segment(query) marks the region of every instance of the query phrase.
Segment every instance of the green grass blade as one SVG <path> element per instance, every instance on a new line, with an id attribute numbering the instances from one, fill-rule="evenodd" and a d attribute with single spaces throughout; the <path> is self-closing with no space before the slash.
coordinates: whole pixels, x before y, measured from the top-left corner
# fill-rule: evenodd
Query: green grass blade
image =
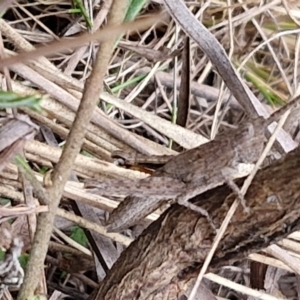
<path id="1" fill-rule="evenodd" d="M 21 96 L 12 92 L 8 91 L 0 91 L 0 109 L 11 108 L 27 107 L 37 111 L 41 111 L 40 105 L 40 101 L 43 99 L 41 97 L 33 95 L 25 96 Z"/>
<path id="2" fill-rule="evenodd" d="M 146 3 L 148 1 L 146 0 L 131 0 L 131 2 L 128 7 L 126 14 L 125 19 L 124 19 L 126 22 L 133 21 L 142 9 Z"/>

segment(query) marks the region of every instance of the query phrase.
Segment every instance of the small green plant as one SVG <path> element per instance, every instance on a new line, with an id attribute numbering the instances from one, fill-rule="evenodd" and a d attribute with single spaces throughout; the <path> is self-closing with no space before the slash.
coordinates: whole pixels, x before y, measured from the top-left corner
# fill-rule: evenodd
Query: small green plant
<path id="1" fill-rule="evenodd" d="M 86 23 L 87 28 L 90 29 L 92 28 L 92 22 L 82 2 L 82 0 L 74 0 L 75 8 L 69 10 L 70 14 L 71 13 L 81 14 L 83 17 Z"/>

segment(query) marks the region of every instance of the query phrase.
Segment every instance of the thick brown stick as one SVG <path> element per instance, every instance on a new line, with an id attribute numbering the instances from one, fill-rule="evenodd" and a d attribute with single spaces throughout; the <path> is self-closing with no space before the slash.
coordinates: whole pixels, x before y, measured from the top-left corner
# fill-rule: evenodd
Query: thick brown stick
<path id="1" fill-rule="evenodd" d="M 205 218 L 192 211 L 175 204 L 155 222 L 147 228 L 143 234 L 124 251 L 105 279 L 101 284 L 98 293 L 89 298 L 94 300 L 113 299 L 175 299 L 183 293 L 189 280 L 197 275 L 196 263 L 201 266 L 209 250 L 215 234 Z M 248 254 L 258 251 L 300 228 L 300 188 L 300 149 L 296 149 L 284 158 L 273 165 L 259 172 L 246 196 L 247 205 L 252 209 L 249 214 L 244 213 L 242 207 L 239 208 L 227 230 L 211 264 L 212 269 L 222 266 L 247 257 Z M 199 201 L 212 214 L 215 224 L 219 225 L 224 218 L 229 207 L 235 198 L 228 187 L 222 186 L 197 197 L 194 202 Z"/>

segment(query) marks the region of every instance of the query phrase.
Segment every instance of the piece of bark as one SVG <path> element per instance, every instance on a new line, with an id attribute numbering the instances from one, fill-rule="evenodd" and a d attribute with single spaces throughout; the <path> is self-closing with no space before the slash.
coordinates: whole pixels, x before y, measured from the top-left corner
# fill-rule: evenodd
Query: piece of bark
<path id="1" fill-rule="evenodd" d="M 94 300 L 117 299 L 125 300 L 130 299 L 176 299 L 183 294 L 198 273 L 211 246 L 215 235 L 206 218 L 190 210 L 175 204 L 145 230 L 122 254 L 100 285 L 99 290 L 93 293 L 89 298 Z M 243 208 L 239 207 L 230 223 L 210 265 L 211 271 L 245 258 L 250 253 L 256 252 L 277 241 L 300 228 L 300 149 L 296 149 L 284 158 L 259 172 L 245 198 L 250 209 L 250 214 L 244 213 Z M 211 215 L 215 224 L 220 225 L 235 197 L 227 186 L 223 186 L 196 197 L 194 203 L 199 202 Z"/>

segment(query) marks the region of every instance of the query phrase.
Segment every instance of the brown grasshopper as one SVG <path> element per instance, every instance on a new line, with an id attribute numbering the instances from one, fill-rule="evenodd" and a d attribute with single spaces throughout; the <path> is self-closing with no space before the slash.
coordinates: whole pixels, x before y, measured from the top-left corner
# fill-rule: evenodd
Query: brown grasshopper
<path id="1" fill-rule="evenodd" d="M 286 111 L 297 104 L 300 97 L 298 96 L 288 104 L 276 112 L 268 119 L 259 118 L 255 119 L 251 122 L 247 121 L 243 122 L 236 130 L 229 130 L 219 135 L 212 141 L 208 143 L 184 152 L 172 158 L 162 167 L 158 169 L 149 177 L 139 180 L 112 180 L 100 183 L 91 182 L 86 182 L 86 186 L 91 192 L 103 195 L 109 196 L 113 194 L 125 195 L 127 196 L 111 214 L 108 223 L 108 231 L 119 231 L 132 225 L 155 210 L 165 201 L 176 201 L 180 204 L 199 212 L 204 215 L 210 220 L 208 213 L 203 209 L 188 201 L 192 198 L 226 182 L 232 182 L 235 178 L 246 176 L 250 170 L 240 170 L 244 167 L 257 161 L 263 150 L 265 141 L 265 133 L 268 125 L 275 121 Z"/>

